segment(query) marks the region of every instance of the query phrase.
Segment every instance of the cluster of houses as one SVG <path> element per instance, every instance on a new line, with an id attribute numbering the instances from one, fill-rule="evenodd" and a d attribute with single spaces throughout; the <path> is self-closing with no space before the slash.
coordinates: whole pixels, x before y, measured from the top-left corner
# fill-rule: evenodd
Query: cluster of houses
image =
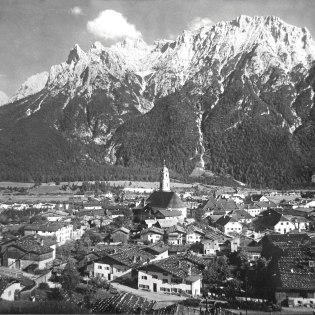
<path id="1" fill-rule="evenodd" d="M 160 190 L 152 192 L 148 198 L 141 198 L 131 206 L 126 204 L 102 204 L 96 200 L 83 203 L 80 207 L 47 208 L 41 215 L 48 220 L 25 225 L 24 236 L 0 240 L 0 298 L 13 300 L 18 296 L 29 293 L 41 283 L 45 281 L 50 286 L 57 286 L 51 280 L 52 275 L 60 273 L 66 262 L 56 255 L 56 247 L 80 238 L 89 229 L 96 229 L 110 224 L 115 218 L 123 217 L 129 212 L 133 220 L 133 227 L 120 227 L 110 233 L 87 254 L 73 258 L 84 281 L 97 277 L 110 282 L 119 279 L 128 279 L 136 282 L 139 290 L 196 297 L 201 296 L 203 284 L 203 272 L 216 256 L 241 251 L 246 254 L 249 262 L 264 257 L 271 260 L 272 274 L 271 284 L 277 302 L 281 303 L 285 300 L 294 305 L 301 303 L 315 303 L 315 254 L 314 245 L 315 235 L 312 231 L 315 220 L 315 200 L 303 198 L 289 201 L 274 202 L 271 197 L 261 194 L 246 196 L 236 193 L 192 200 L 190 193 L 180 196 L 171 190 L 168 170 L 164 164 L 161 171 Z M 82 202 L 72 199 L 72 204 Z"/>

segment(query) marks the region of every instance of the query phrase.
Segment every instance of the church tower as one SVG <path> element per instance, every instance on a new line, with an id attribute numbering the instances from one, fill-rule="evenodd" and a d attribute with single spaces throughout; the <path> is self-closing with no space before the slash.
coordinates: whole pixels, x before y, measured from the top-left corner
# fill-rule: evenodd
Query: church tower
<path id="1" fill-rule="evenodd" d="M 170 191 L 170 182 L 169 173 L 168 169 L 165 164 L 165 160 L 164 159 L 162 170 L 161 168 L 160 175 L 160 191 Z"/>

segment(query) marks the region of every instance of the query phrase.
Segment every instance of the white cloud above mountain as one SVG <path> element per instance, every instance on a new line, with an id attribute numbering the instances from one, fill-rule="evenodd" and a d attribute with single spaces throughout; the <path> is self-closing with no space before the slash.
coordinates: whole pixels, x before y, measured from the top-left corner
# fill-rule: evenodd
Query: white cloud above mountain
<path id="1" fill-rule="evenodd" d="M 125 17 L 119 12 L 112 10 L 105 10 L 100 13 L 94 20 L 88 21 L 87 26 L 87 30 L 94 35 L 101 38 L 109 40 L 117 40 L 125 37 L 130 38 L 138 38 L 142 37 L 141 32 L 136 29 L 135 25 L 129 23 Z"/>
<path id="2" fill-rule="evenodd" d="M 81 7 L 76 6 L 72 8 L 71 7 L 70 12 L 71 14 L 76 16 L 81 15 L 83 15 L 83 11 Z"/>
<path id="3" fill-rule="evenodd" d="M 214 23 L 211 19 L 204 17 L 206 18 L 198 17 L 197 17 L 192 20 L 192 21 L 188 23 L 188 26 L 189 30 L 194 31 L 196 31 L 203 27 L 208 27 L 214 24 Z"/>

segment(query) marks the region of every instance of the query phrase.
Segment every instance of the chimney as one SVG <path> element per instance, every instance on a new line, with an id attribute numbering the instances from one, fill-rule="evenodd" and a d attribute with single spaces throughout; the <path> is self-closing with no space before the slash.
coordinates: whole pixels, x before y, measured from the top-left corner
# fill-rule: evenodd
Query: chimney
<path id="1" fill-rule="evenodd" d="M 42 238 L 40 241 L 40 245 L 43 246 L 44 246 L 44 240 Z"/>
<path id="2" fill-rule="evenodd" d="M 136 263 L 136 256 L 134 254 L 133 258 L 133 262 Z"/>
<path id="3" fill-rule="evenodd" d="M 181 262 L 182 261 L 178 260 L 178 267 L 181 267 Z"/>

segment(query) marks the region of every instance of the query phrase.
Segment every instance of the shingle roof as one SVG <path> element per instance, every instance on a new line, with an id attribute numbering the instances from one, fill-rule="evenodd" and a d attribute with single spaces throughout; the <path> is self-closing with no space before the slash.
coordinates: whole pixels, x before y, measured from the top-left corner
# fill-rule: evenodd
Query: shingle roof
<path id="1" fill-rule="evenodd" d="M 165 228 L 170 227 L 177 224 L 178 221 L 174 219 L 175 220 L 169 219 L 159 219 L 158 218 L 157 223 L 156 223 L 153 225 L 160 226 L 160 228 Z"/>
<path id="2" fill-rule="evenodd" d="M 101 262 L 110 263 L 111 261 L 117 263 L 124 265 L 131 268 L 136 268 L 140 266 L 144 263 L 155 258 L 154 255 L 143 250 L 138 248 L 131 248 L 131 249 L 120 252 L 116 254 L 108 255 L 104 256 L 104 257 L 96 261 Z"/>
<path id="3" fill-rule="evenodd" d="M 178 210 L 159 210 L 158 212 L 162 214 L 165 218 L 170 217 L 178 217 L 182 215 L 182 212 Z"/>
<path id="4" fill-rule="evenodd" d="M 276 245 L 284 244 L 288 244 L 289 245 L 293 243 L 300 243 L 311 239 L 309 237 L 306 233 L 295 233 L 293 234 L 270 234 L 266 236 L 265 237 L 271 242 Z"/>
<path id="5" fill-rule="evenodd" d="M 253 218 L 247 211 L 239 209 L 240 210 L 235 210 L 232 212 L 228 214 L 233 217 L 236 221 L 243 220 L 252 220 Z"/>
<path id="6" fill-rule="evenodd" d="M 202 235 L 204 235 L 205 234 L 202 229 L 199 228 L 193 225 L 190 225 L 186 226 L 186 231 L 187 235 L 189 233 L 198 233 Z"/>
<path id="7" fill-rule="evenodd" d="M 157 234 L 164 235 L 164 230 L 154 226 L 151 226 L 151 227 L 142 231 L 141 230 L 141 235 L 149 233 L 153 233 Z"/>
<path id="8" fill-rule="evenodd" d="M 239 221 L 235 220 L 236 219 L 227 215 L 225 216 L 223 216 L 216 221 L 216 225 L 217 224 L 221 226 L 224 226 L 230 222 L 237 222 Z"/>
<path id="9" fill-rule="evenodd" d="M 163 271 L 167 272 L 181 279 L 186 279 L 192 276 L 200 276 L 204 267 L 206 263 L 203 259 L 195 257 L 191 257 L 194 255 L 187 254 L 182 255 L 174 255 L 162 260 L 155 261 L 145 266 L 145 270 L 155 269 L 159 269 Z M 191 273 L 189 276 L 188 271 L 190 265 L 191 267 Z"/>
<path id="10" fill-rule="evenodd" d="M 185 228 L 182 227 L 178 225 L 173 225 L 175 226 L 172 226 L 166 229 L 166 234 L 177 233 L 187 234 L 186 233 L 186 232 Z"/>
<path id="11" fill-rule="evenodd" d="M 25 252 L 32 252 L 38 254 L 42 254 L 46 253 L 53 252 L 53 249 L 48 246 L 43 245 L 43 246 L 38 242 L 29 238 L 24 238 L 26 239 L 17 240 L 15 244 L 9 245 L 12 246 L 17 247 L 24 251 Z"/>
<path id="12" fill-rule="evenodd" d="M 120 231 L 124 233 L 129 234 L 130 232 L 130 230 L 124 227 L 121 227 L 117 229 L 112 232 L 115 233 Z"/>
<path id="13" fill-rule="evenodd" d="M 280 276 L 280 284 L 282 288 L 300 290 L 315 290 L 315 274 L 303 274 L 285 273 L 281 273 Z"/>
<path id="14" fill-rule="evenodd" d="M 207 211 L 208 209 L 217 212 L 223 212 L 231 210 L 238 209 L 238 208 L 234 200 L 230 199 L 216 199 L 212 197 L 211 197 L 203 207 L 203 210 Z"/>
<path id="15" fill-rule="evenodd" d="M 175 192 L 156 191 L 151 194 L 147 200 L 150 204 L 151 207 L 166 209 L 175 209 L 186 208 L 186 205 L 182 202 L 180 198 Z"/>
<path id="16" fill-rule="evenodd" d="M 164 243 L 156 243 L 158 244 L 154 244 L 145 248 L 143 248 L 143 250 L 148 252 L 154 255 L 157 255 L 163 253 L 168 250 L 168 246 L 163 244 Z"/>
<path id="17" fill-rule="evenodd" d="M 217 229 L 212 228 L 212 230 L 211 231 L 207 230 L 204 238 L 212 241 L 217 240 L 224 238 L 224 239 L 229 238 L 229 237 L 224 234 L 224 233 Z"/>
<path id="18" fill-rule="evenodd" d="M 93 313 L 104 314 L 137 314 L 141 312 L 147 314 L 152 313 L 152 309 L 156 301 L 151 301 L 140 296 L 128 293 L 119 293 L 109 298 L 103 299 L 98 301 L 93 307 Z"/>

